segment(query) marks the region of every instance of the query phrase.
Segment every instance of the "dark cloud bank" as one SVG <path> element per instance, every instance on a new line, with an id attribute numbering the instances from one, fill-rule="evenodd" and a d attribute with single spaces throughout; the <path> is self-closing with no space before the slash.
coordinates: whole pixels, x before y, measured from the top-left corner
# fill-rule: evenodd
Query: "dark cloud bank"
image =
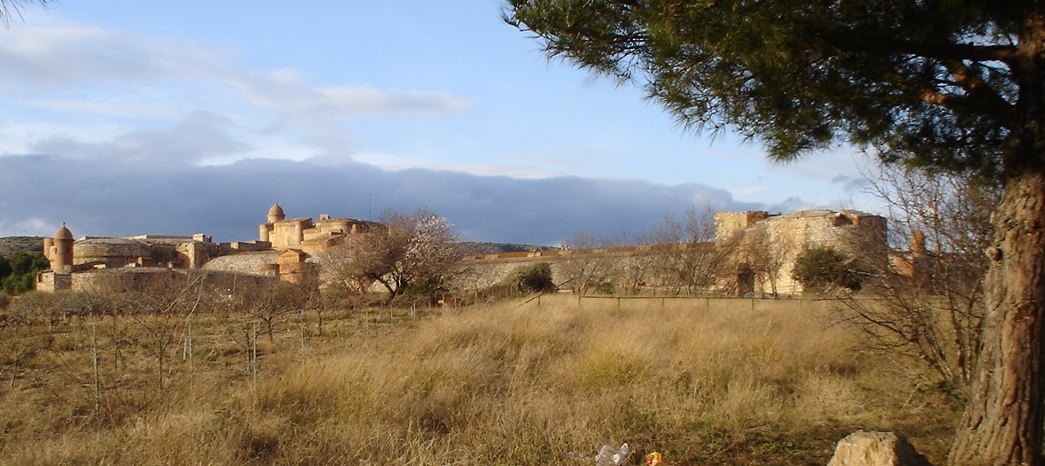
<path id="1" fill-rule="evenodd" d="M 224 166 L 190 167 L 164 167 L 118 162 L 107 164 L 94 159 L 75 159 L 43 156 L 0 156 L 0 236 L 46 234 L 65 221 L 77 236 L 207 233 L 219 241 L 253 240 L 269 206 L 278 201 L 290 217 L 314 217 L 327 212 L 335 217 L 378 218 L 383 210 L 411 211 L 422 205 L 450 219 L 464 240 L 556 245 L 578 230 L 608 235 L 624 232 L 636 233 L 647 231 L 667 215 L 678 216 L 688 208 L 724 210 L 755 209 L 767 206 L 734 202 L 728 192 L 697 184 L 666 186 L 637 181 L 572 178 L 519 179 L 427 170 L 388 171 L 360 163 L 327 164 L 270 160 L 247 160 Z"/>

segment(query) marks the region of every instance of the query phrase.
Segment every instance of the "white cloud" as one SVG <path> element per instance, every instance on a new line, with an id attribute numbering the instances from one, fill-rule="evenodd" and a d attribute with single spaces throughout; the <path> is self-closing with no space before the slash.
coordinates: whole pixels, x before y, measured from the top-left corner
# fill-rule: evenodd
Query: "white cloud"
<path id="1" fill-rule="evenodd" d="M 144 104 L 140 102 L 112 101 L 101 101 L 90 99 L 38 99 L 19 102 L 19 104 L 27 108 L 43 110 L 59 113 L 77 113 L 103 117 L 122 118 L 153 118 L 160 117 L 169 118 L 173 117 L 170 105 L 154 104 Z"/>
<path id="2" fill-rule="evenodd" d="M 9 85 L 24 85 L 33 88 L 65 88 L 90 84 L 144 83 L 203 74 L 228 57 L 209 47 L 184 41 L 157 38 L 117 32 L 92 27 L 70 26 L 25 26 L 6 32 L 0 41 L 0 58 L 5 64 L 0 76 L 0 82 Z"/>
<path id="3" fill-rule="evenodd" d="M 9 97 L 0 99 L 8 109 L 8 117 L 21 122 L 46 121 L 50 128 L 42 134 L 21 133 L 22 145 L 0 148 L 11 154 L 28 149 L 64 156 L 101 157 L 167 165 L 174 163 L 230 163 L 246 157 L 270 157 L 300 160 L 306 156 L 349 151 L 357 139 L 345 125 L 356 119 L 380 115 L 454 115 L 469 112 L 471 100 L 445 92 L 383 89 L 361 84 L 320 87 L 310 84 L 302 71 L 290 68 L 246 72 L 237 68 L 233 52 L 189 41 L 153 37 L 89 27 L 63 25 L 59 26 L 20 27 L 0 37 L 0 89 L 7 88 Z M 106 127 L 104 132 L 92 131 L 89 135 L 77 129 L 85 124 Z M 279 152 L 255 148 L 280 147 Z"/>
<path id="4" fill-rule="evenodd" d="M 33 217 L 23 219 L 12 222 L 0 220 L 0 237 L 9 236 L 52 236 L 59 226 L 52 221 L 41 218 Z"/>

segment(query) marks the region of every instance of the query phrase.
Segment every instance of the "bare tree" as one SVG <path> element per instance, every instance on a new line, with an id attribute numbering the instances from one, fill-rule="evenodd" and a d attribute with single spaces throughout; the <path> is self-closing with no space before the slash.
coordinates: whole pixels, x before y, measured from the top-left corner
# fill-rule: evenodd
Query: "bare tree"
<path id="1" fill-rule="evenodd" d="M 566 286 L 575 293 L 583 295 L 601 285 L 614 284 L 620 272 L 618 259 L 604 255 L 602 249 L 620 245 L 616 240 L 588 232 L 577 232 L 564 242 L 564 247 L 568 250 L 560 267 L 561 282 L 559 286 Z"/>
<path id="2" fill-rule="evenodd" d="M 189 321 L 189 317 L 195 313 L 204 299 L 203 284 L 206 275 L 199 274 L 185 280 L 179 280 L 174 275 L 150 283 L 144 291 L 125 292 L 119 294 L 120 301 L 118 305 L 131 315 L 133 319 L 144 332 L 139 342 L 144 349 L 154 353 L 157 364 L 157 386 L 159 393 L 163 394 L 170 363 L 168 353 L 176 342 L 176 335 L 181 334 Z"/>
<path id="3" fill-rule="evenodd" d="M 773 235 L 767 222 L 759 222 L 747 228 L 736 232 L 730 237 L 719 240 L 716 244 L 716 253 L 720 255 L 719 272 L 721 277 L 737 275 L 735 292 L 739 295 L 744 295 L 758 291 L 775 297 L 780 291 L 780 282 L 788 271 L 784 270 L 786 266 L 793 263 L 800 250 L 800 246 L 795 239 L 787 235 Z"/>
<path id="4" fill-rule="evenodd" d="M 701 211 L 691 208 L 686 211 L 681 219 L 676 217 L 666 217 L 650 234 L 649 242 L 654 249 L 651 255 L 653 273 L 658 283 L 674 295 L 684 293 L 691 295 L 707 290 L 714 286 L 722 257 L 713 245 L 714 233 L 714 215 L 708 207 Z"/>
<path id="5" fill-rule="evenodd" d="M 286 315 L 296 310 L 302 310 L 306 303 L 308 296 L 307 288 L 297 284 L 280 281 L 267 286 L 253 287 L 241 291 L 244 295 L 244 301 L 251 316 L 263 323 L 270 342 L 274 340 L 274 327 L 279 320 Z"/>
<path id="6" fill-rule="evenodd" d="M 890 243 L 897 252 L 888 260 L 880 260 L 872 249 L 856 245 L 851 251 L 867 251 L 868 255 L 855 257 L 865 275 L 864 286 L 881 299 L 845 299 L 851 320 L 859 325 L 878 348 L 901 352 L 926 363 L 951 388 L 965 387 L 971 378 L 979 346 L 984 314 L 983 299 L 983 278 L 988 266 L 984 252 L 991 243 L 990 213 L 1000 200 L 1001 191 L 995 185 L 983 185 L 970 176 L 929 173 L 896 167 L 882 167 L 879 175 L 872 177 L 871 192 L 886 205 L 890 226 Z"/>

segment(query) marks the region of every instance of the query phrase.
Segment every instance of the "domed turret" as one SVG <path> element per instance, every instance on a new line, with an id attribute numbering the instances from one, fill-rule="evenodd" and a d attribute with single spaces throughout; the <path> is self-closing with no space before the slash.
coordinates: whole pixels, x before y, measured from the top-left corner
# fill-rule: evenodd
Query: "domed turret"
<path id="1" fill-rule="evenodd" d="M 73 239 L 73 235 L 63 222 L 62 227 L 55 231 L 54 238 L 56 240 Z"/>
<path id="2" fill-rule="evenodd" d="M 71 273 L 73 262 L 73 236 L 70 230 L 64 225 L 55 232 L 53 243 L 54 253 L 51 259 L 51 268 L 55 273 L 66 274 Z"/>
<path id="3" fill-rule="evenodd" d="M 268 223 L 274 223 L 285 219 L 285 214 L 283 210 L 276 202 L 269 210 L 267 215 L 267 219 Z"/>

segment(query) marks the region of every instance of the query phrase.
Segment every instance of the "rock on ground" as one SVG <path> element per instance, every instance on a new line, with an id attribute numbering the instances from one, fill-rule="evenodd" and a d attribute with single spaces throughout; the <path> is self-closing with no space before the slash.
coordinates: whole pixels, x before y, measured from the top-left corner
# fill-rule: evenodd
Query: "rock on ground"
<path id="1" fill-rule="evenodd" d="M 858 431 L 844 438 L 837 443 L 835 453 L 827 466 L 931 466 L 927 459 L 916 451 L 904 436 L 889 432 L 876 432 Z"/>

